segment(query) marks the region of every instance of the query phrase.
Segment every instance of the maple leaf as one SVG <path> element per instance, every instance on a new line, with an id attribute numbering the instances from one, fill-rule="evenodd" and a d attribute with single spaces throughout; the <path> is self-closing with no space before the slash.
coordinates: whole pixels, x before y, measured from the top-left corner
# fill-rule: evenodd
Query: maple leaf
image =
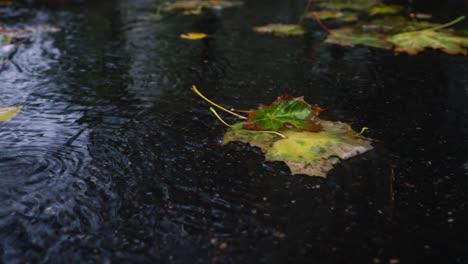
<path id="1" fill-rule="evenodd" d="M 262 26 L 254 27 L 253 30 L 258 33 L 269 34 L 273 34 L 271 35 L 282 37 L 303 35 L 305 32 L 304 28 L 301 25 L 297 24 L 283 24 L 278 23 L 274 24 L 270 24 Z"/>
<path id="2" fill-rule="evenodd" d="M 223 140 L 224 145 L 233 142 L 243 142 L 255 147 L 259 147 L 263 153 L 265 153 L 266 161 L 278 161 L 285 162 L 290 169 L 292 174 L 302 174 L 314 176 L 326 177 L 327 174 L 340 159 L 345 160 L 366 152 L 373 148 L 369 140 L 360 136 L 347 124 L 340 122 L 334 122 L 321 120 L 320 124 L 324 129 L 319 132 L 299 131 L 295 129 L 283 129 L 279 131 L 286 137 L 283 138 L 276 135 L 243 129 L 243 123 L 238 123 L 232 126 L 226 133 Z"/>
<path id="3" fill-rule="evenodd" d="M 21 111 L 22 107 L 8 107 L 6 108 L 0 108 L 0 122 L 5 122 L 9 120 L 13 117 L 18 113 Z"/>
<path id="4" fill-rule="evenodd" d="M 463 36 L 458 36 L 450 32 L 446 32 L 438 31 L 454 24 L 464 19 L 464 17 L 460 17 L 455 20 L 443 25 L 433 28 L 418 31 L 401 33 L 391 36 L 388 40 L 395 45 L 395 52 L 405 52 L 410 55 L 414 55 L 425 50 L 427 48 L 437 49 L 452 55 L 459 54 L 464 55 L 468 55 L 468 38 Z"/>
<path id="5" fill-rule="evenodd" d="M 441 24 L 433 23 L 425 21 L 420 21 L 410 20 L 402 16 L 389 16 L 363 23 L 361 26 L 361 30 L 368 33 L 373 32 L 385 33 L 390 34 L 395 34 L 426 29 L 429 28 L 441 26 Z"/>
<path id="6" fill-rule="evenodd" d="M 355 29 L 347 27 L 343 28 L 334 30 L 331 35 L 330 33 L 325 41 L 327 43 L 335 44 L 343 46 L 348 46 L 361 45 L 379 48 L 389 49 L 393 46 L 386 40 L 386 36 L 374 33 L 374 34 L 358 32 Z"/>
<path id="7" fill-rule="evenodd" d="M 427 48 L 438 49 L 446 53 L 453 55 L 457 54 L 468 55 L 468 37 L 457 36 L 451 33 L 432 31 L 434 30 L 424 30 L 422 31 L 402 33 L 392 36 L 388 40 L 395 45 L 395 52 L 405 52 L 411 55 L 415 55 L 423 51 Z"/>
<path id="8" fill-rule="evenodd" d="M 262 106 L 257 109 L 248 111 L 248 117 L 237 114 L 233 109 L 229 110 L 215 103 L 199 92 L 194 84 L 191 89 L 205 101 L 217 108 L 246 121 L 230 125 L 224 121 L 212 107 L 210 109 L 217 118 L 229 128 L 224 137 L 223 143 L 227 144 L 231 142 L 243 142 L 255 147 L 259 147 L 265 155 L 267 161 L 281 161 L 286 163 L 293 174 L 302 174 L 325 177 L 328 172 L 339 159 L 347 159 L 372 149 L 370 141 L 354 131 L 345 123 L 320 120 L 316 117 L 323 110 L 317 106 L 311 106 L 301 97 L 279 96 L 271 105 Z"/>
<path id="9" fill-rule="evenodd" d="M 322 127 L 317 122 L 317 118 L 322 110 L 319 106 L 312 106 L 305 102 L 303 97 L 297 97 L 295 98 L 285 95 L 278 97 L 271 105 L 263 106 L 255 110 L 248 111 L 248 118 L 245 123 L 244 128 L 254 130 L 266 130 L 277 131 L 283 128 L 287 127 L 310 131 L 321 131 Z"/>

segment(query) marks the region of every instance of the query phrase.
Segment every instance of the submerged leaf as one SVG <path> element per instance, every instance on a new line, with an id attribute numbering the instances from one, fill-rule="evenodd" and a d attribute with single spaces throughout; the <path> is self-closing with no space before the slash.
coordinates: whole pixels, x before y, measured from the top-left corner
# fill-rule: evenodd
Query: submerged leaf
<path id="1" fill-rule="evenodd" d="M 204 33 L 194 33 L 190 32 L 192 33 L 188 33 L 182 34 L 181 33 L 180 38 L 190 40 L 198 40 L 203 39 L 208 37 L 208 35 Z"/>
<path id="2" fill-rule="evenodd" d="M 15 115 L 21 111 L 22 107 L 8 107 L 6 108 L 0 108 L 0 122 L 5 122 L 9 120 L 15 116 Z"/>
<path id="3" fill-rule="evenodd" d="M 387 37 L 377 34 L 371 34 L 358 32 L 357 33 L 355 29 L 347 27 L 342 28 L 333 31 L 333 34 L 329 34 L 325 42 L 328 43 L 335 44 L 343 46 L 348 46 L 361 45 L 379 48 L 389 49 L 393 46 L 384 38 Z"/>
<path id="4" fill-rule="evenodd" d="M 300 25 L 296 24 L 267 24 L 269 25 L 254 27 L 253 30 L 258 33 L 271 34 L 275 36 L 285 37 L 290 36 L 296 36 L 303 35 L 305 32 L 304 28 Z"/>
<path id="5" fill-rule="evenodd" d="M 297 97 L 295 98 L 285 95 L 279 97 L 270 105 L 266 106 L 262 106 L 258 109 L 249 111 L 248 118 L 243 128 L 254 130 L 268 130 L 277 131 L 283 128 L 293 128 L 301 130 L 314 131 L 319 131 L 323 129 L 317 122 L 317 118 L 322 110 L 319 106 L 312 106 L 305 102 L 303 97 Z"/>
<path id="6" fill-rule="evenodd" d="M 292 174 L 301 174 L 325 177 L 329 170 L 341 159 L 345 160 L 372 149 L 371 142 L 359 136 L 353 131 L 349 125 L 340 122 L 322 121 L 320 123 L 324 131 L 318 132 L 299 131 L 294 129 L 284 129 L 279 131 L 287 137 L 284 139 L 275 135 L 242 129 L 242 123 L 237 124 L 228 130 L 224 137 L 224 144 L 236 141 L 243 142 L 259 148 L 265 153 L 266 161 L 281 161 L 286 163 L 289 167 Z"/>
<path id="7" fill-rule="evenodd" d="M 451 33 L 441 32 L 430 30 L 423 30 L 421 31 L 402 33 L 395 35 L 389 38 L 389 41 L 395 45 L 395 51 L 400 52 L 405 52 L 411 55 L 417 54 L 427 48 L 438 49 L 446 53 L 454 55 L 457 54 L 468 55 L 468 37 L 457 36 Z"/>

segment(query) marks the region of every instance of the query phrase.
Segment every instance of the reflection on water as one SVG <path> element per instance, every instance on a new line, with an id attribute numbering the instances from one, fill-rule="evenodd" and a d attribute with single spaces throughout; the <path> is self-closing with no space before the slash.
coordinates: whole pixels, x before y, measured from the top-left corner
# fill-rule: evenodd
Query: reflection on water
<path id="1" fill-rule="evenodd" d="M 321 263 L 387 261 L 394 258 L 414 262 L 430 259 L 467 259 L 463 246 L 467 181 L 466 176 L 468 111 L 465 105 L 468 85 L 466 59 L 431 52 L 417 57 L 395 56 L 387 51 L 364 48 L 345 48 L 322 44 L 323 32 L 314 30 L 303 38 L 279 39 L 253 34 L 249 26 L 277 22 L 294 22 L 303 5 L 292 1 L 248 1 L 243 8 L 204 13 L 201 17 L 174 16 L 159 20 L 146 19 L 153 8 L 153 1 L 119 1 L 112 3 L 91 3 L 51 8 L 42 6 L 35 9 L 12 7 L 0 8 L 8 26 L 57 25 L 61 32 L 35 35 L 28 44 L 19 44 L 0 70 L 0 106 L 24 105 L 22 112 L 9 122 L 0 124 L 0 254 L 5 263 L 40 262 L 103 262 L 250 263 L 317 262 Z M 284 91 L 325 107 L 324 118 L 351 123 L 356 128 L 370 126 L 370 136 L 380 140 L 374 151 L 337 167 L 327 180 L 311 177 L 291 176 L 284 164 L 264 162 L 260 152 L 236 143 L 221 148 L 220 139 L 225 128 L 212 117 L 205 104 L 188 90 L 193 82 L 206 94 L 226 106 L 246 109 L 270 102 Z M 212 36 L 204 41 L 192 42 L 178 39 L 180 32 L 206 32 Z"/>

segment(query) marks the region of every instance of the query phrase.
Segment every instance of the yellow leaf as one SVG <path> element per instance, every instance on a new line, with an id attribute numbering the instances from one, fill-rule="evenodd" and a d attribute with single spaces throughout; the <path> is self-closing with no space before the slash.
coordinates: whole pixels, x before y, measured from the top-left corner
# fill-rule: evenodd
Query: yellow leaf
<path id="1" fill-rule="evenodd" d="M 22 107 L 8 107 L 6 108 L 0 108 L 0 122 L 5 122 L 9 120 L 13 117 L 19 112 L 20 112 Z"/>
<path id="2" fill-rule="evenodd" d="M 449 54 L 454 55 L 458 54 L 463 55 L 468 55 L 468 38 L 461 36 L 457 36 L 451 33 L 434 31 L 432 30 L 421 30 L 423 31 L 401 33 L 393 36 L 388 40 L 395 45 L 395 52 L 405 52 L 411 55 L 415 55 L 423 51 L 427 48 L 437 49 Z"/>
<path id="3" fill-rule="evenodd" d="M 306 175 L 326 177 L 327 173 L 341 160 L 345 160 L 366 152 L 373 148 L 370 141 L 357 133 L 348 125 L 344 123 L 321 120 L 320 123 L 324 130 L 320 132 L 299 131 L 294 129 L 284 129 L 279 131 L 287 138 L 282 138 L 276 135 L 254 131 L 242 129 L 242 123 L 233 125 L 227 132 L 224 137 L 223 143 L 227 144 L 235 141 L 247 143 L 253 146 L 258 147 L 265 153 L 266 161 L 281 161 L 286 163 L 290 169 L 292 174 L 302 174 Z"/>
<path id="4" fill-rule="evenodd" d="M 378 15 L 395 14 L 400 12 L 403 8 L 402 6 L 396 5 L 379 5 L 372 7 L 369 11 L 369 15 L 374 16 L 374 15 Z"/>
<path id="5" fill-rule="evenodd" d="M 190 32 L 192 33 L 188 33 L 182 34 L 181 33 L 180 38 L 190 40 L 198 40 L 203 39 L 208 37 L 208 35 L 204 33 L 194 33 Z"/>
<path id="6" fill-rule="evenodd" d="M 437 49 L 449 54 L 454 55 L 458 54 L 463 55 L 468 55 L 468 37 L 455 35 L 453 32 L 449 32 L 439 31 L 466 19 L 462 16 L 448 23 L 431 28 L 422 30 L 402 33 L 391 36 L 388 41 L 395 45 L 395 52 L 405 52 L 411 55 L 415 55 L 423 51 L 427 48 Z"/>

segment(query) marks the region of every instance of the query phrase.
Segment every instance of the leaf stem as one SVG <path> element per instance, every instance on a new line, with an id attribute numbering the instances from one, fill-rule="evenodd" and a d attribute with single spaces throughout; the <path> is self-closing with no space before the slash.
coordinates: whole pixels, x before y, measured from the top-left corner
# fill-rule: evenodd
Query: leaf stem
<path id="1" fill-rule="evenodd" d="M 278 132 L 274 131 L 260 130 L 256 130 L 240 129 L 240 130 L 253 133 L 267 133 L 274 134 L 282 138 L 287 138 L 286 136 Z M 220 122 L 229 127 L 232 128 L 233 126 L 228 124 L 228 123 L 223 120 L 213 107 L 209 107 L 210 111 L 217 117 Z"/>
<path id="2" fill-rule="evenodd" d="M 433 31 L 446 28 L 451 26 L 465 19 L 465 16 L 461 16 L 456 19 L 452 21 L 442 25 L 427 29 L 423 30 L 424 31 Z"/>
<path id="3" fill-rule="evenodd" d="M 334 32 L 327 28 L 325 25 L 320 19 L 317 14 L 318 13 L 313 12 L 312 15 L 313 18 L 323 30 L 327 33 L 331 35 L 335 33 Z"/>
<path id="4" fill-rule="evenodd" d="M 242 110 L 231 108 L 230 110 L 235 112 L 248 113 L 251 111 L 247 110 Z"/>
<path id="5" fill-rule="evenodd" d="M 191 90 L 194 92 L 204 100 L 210 104 L 218 108 L 219 109 L 224 111 L 228 113 L 241 119 L 247 119 L 247 117 L 240 115 L 221 106 L 215 103 L 206 97 L 199 91 L 195 85 L 192 85 L 192 86 Z"/>
<path id="6" fill-rule="evenodd" d="M 209 108 L 212 113 L 217 117 L 219 121 L 228 127 L 232 128 L 232 125 L 229 124 L 223 120 L 213 107 L 211 107 Z"/>
<path id="7" fill-rule="evenodd" d="M 362 136 L 364 132 L 368 130 L 368 127 L 363 127 L 359 133 L 357 133 L 358 136 Z"/>

